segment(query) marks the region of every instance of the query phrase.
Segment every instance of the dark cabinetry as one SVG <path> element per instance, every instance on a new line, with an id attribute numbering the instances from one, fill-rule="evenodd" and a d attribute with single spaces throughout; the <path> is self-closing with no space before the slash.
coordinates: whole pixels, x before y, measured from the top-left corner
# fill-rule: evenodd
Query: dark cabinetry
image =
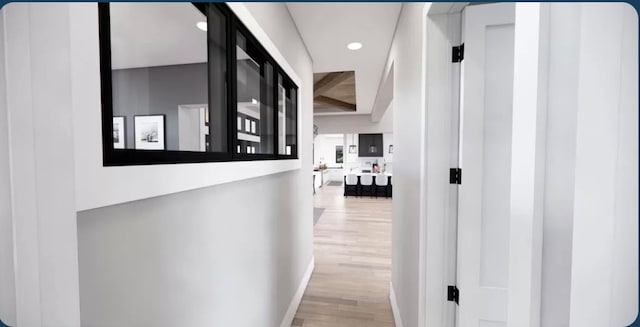
<path id="1" fill-rule="evenodd" d="M 383 157 L 383 134 L 359 134 L 359 157 Z"/>

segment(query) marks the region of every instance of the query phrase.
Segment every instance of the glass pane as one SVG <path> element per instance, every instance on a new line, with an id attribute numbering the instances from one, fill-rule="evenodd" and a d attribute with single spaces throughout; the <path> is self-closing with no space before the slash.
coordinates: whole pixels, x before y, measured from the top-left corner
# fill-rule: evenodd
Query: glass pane
<path id="1" fill-rule="evenodd" d="M 278 75 L 278 154 L 283 155 L 295 155 L 297 150 L 296 148 L 297 138 L 297 126 L 296 122 L 297 108 L 297 92 L 296 88 L 292 86 L 292 83 L 288 82 L 280 75 Z"/>
<path id="2" fill-rule="evenodd" d="M 237 45 L 236 49 L 237 65 L 237 137 L 236 152 L 246 154 L 273 154 L 274 125 L 273 116 L 273 66 L 261 58 L 255 45 L 250 43 L 242 33 L 237 32 Z"/>
<path id="3" fill-rule="evenodd" d="M 285 101 L 286 95 L 286 90 L 283 84 L 283 79 L 281 75 L 278 75 L 278 154 L 283 155 L 287 154 L 286 153 L 286 112 L 287 110 Z"/>
<path id="4" fill-rule="evenodd" d="M 210 10 L 211 20 L 191 3 L 110 3 L 112 79 L 114 127 L 114 148 L 123 148 L 145 150 L 220 151 L 226 150 L 225 128 L 226 124 L 226 87 L 224 77 L 226 70 L 224 16 Z M 207 35 L 211 42 L 209 55 L 207 47 Z M 210 80 L 208 76 L 209 71 L 213 74 Z M 212 64 L 208 67 L 208 59 Z"/>
<path id="5" fill-rule="evenodd" d="M 287 105 L 288 109 L 286 115 L 286 145 L 285 150 L 287 155 L 297 155 L 297 89 L 290 86 L 287 98 Z"/>

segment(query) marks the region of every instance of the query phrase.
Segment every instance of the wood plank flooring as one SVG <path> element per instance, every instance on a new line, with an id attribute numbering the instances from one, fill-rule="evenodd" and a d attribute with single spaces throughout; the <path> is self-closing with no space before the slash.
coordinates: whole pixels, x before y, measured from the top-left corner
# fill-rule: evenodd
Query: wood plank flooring
<path id="1" fill-rule="evenodd" d="M 314 228 L 314 243 L 315 269 L 294 319 L 292 326 L 315 327 L 390 327 L 395 326 L 389 301 L 389 284 L 391 272 L 391 198 L 364 198 L 344 197 L 342 186 L 324 186 L 315 194 L 315 207 L 326 208 Z"/>

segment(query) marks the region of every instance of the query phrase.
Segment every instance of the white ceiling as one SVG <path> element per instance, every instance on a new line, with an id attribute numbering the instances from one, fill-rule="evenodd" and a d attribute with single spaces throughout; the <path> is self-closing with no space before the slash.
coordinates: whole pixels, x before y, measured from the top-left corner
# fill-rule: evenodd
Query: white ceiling
<path id="1" fill-rule="evenodd" d="M 367 114 L 371 113 L 402 3 L 286 3 L 312 57 L 314 72 L 355 71 L 357 114 Z M 111 11 L 112 69 L 131 68 L 206 62 L 206 33 L 196 27 L 197 22 L 206 20 L 203 14 L 190 3 L 140 3 L 114 2 L 110 5 Z M 364 45 L 360 50 L 354 51 L 348 50 L 346 45 L 351 42 L 360 42 Z M 345 113 L 328 113 L 324 115 L 341 115 Z"/>
<path id="2" fill-rule="evenodd" d="M 344 71 L 355 71 L 356 83 L 356 114 L 370 114 L 374 103 L 401 7 L 401 3 L 342 3 L 328 2 L 306 3 L 286 3 L 293 18 L 311 55 L 313 62 L 313 72 L 318 73 Z M 360 50 L 354 51 L 347 49 L 347 44 L 358 41 L 364 45 Z M 317 115 L 342 115 L 346 113 L 327 113 Z"/>
<path id="3" fill-rule="evenodd" d="M 194 6 L 190 3 L 158 3 L 112 2 L 110 6 L 112 55 L 112 69 L 118 69 L 206 62 L 207 54 L 207 33 L 195 27 L 198 21 L 206 21 L 206 17 Z"/>

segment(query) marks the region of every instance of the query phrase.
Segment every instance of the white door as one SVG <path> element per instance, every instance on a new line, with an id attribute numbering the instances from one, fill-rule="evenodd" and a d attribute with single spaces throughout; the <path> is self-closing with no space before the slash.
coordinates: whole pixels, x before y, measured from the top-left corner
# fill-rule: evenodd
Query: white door
<path id="1" fill-rule="evenodd" d="M 510 181 L 512 126 L 515 3 L 496 3 L 467 6 L 463 13 L 463 26 L 464 58 L 462 62 L 461 86 L 460 167 L 462 171 L 462 182 L 459 188 L 458 215 L 458 277 L 459 301 L 457 327 L 492 327 L 507 326 L 509 260 L 510 206 Z"/>
<path id="2" fill-rule="evenodd" d="M 178 106 L 179 143 L 179 150 L 184 151 L 206 151 L 206 136 L 208 133 L 208 127 L 206 123 L 206 106 L 185 106 Z"/>

